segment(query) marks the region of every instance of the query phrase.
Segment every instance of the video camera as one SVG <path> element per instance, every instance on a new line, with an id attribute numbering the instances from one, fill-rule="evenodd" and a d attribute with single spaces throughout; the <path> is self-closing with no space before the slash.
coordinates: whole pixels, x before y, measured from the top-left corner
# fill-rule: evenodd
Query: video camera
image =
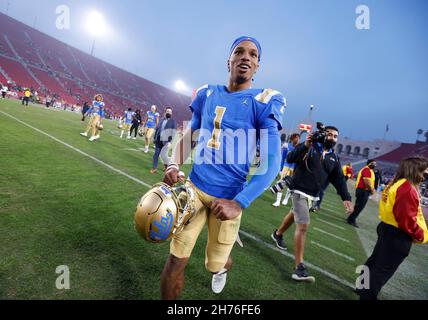
<path id="1" fill-rule="evenodd" d="M 282 191 L 285 187 L 288 187 L 290 191 L 291 190 L 295 189 L 293 187 L 292 177 L 288 176 L 285 176 L 284 178 L 280 180 L 274 185 L 270 188 L 270 191 L 274 194 L 275 194 Z"/>
<path id="2" fill-rule="evenodd" d="M 327 134 L 324 124 L 320 122 L 317 122 L 316 126 L 318 131 L 314 132 L 312 135 L 312 142 L 317 142 L 323 144 L 325 141 Z"/>

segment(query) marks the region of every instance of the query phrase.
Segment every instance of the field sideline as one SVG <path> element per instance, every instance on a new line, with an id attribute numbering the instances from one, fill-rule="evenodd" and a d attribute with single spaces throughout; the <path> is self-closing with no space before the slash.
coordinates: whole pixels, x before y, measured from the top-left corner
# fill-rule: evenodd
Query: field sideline
<path id="1" fill-rule="evenodd" d="M 37 107 L 23 107 L 18 101 L 0 100 L 0 243 L 0 299 L 159 299 L 159 279 L 169 248 L 168 244 L 154 245 L 142 241 L 134 230 L 133 221 L 134 210 L 139 198 L 147 191 L 147 187 L 161 180 L 161 173 L 150 175 L 152 151 L 148 156 L 137 149 L 143 147 L 143 141 L 119 139 L 119 132 L 114 123 L 106 121 L 100 141 L 91 143 L 79 135 L 87 124 L 81 124 L 79 114 Z M 333 190 L 329 189 L 321 212 L 312 216 L 305 257 L 312 273 L 318 281 L 311 285 L 294 282 L 291 278 L 293 266 L 293 231 L 285 235 L 288 251 L 283 254 L 274 248 L 270 236 L 290 207 L 272 208 L 274 197 L 266 191 L 244 214 L 240 235 L 245 247 L 235 246 L 233 252 L 234 266 L 228 277 L 227 287 L 219 297 L 210 290 L 211 276 L 204 269 L 204 251 L 206 240 L 206 229 L 201 235 L 187 269 L 183 299 L 357 299 L 351 288 L 356 278 L 355 269 L 365 261 L 368 248 L 373 241 L 373 234 L 365 231 L 376 227 L 376 204 L 372 201 L 362 216 L 363 230 L 359 235 L 368 239 L 362 243 L 355 229 L 344 223 L 345 214 L 340 200 Z M 426 247 L 418 247 L 409 258 L 410 262 L 422 267 L 412 269 L 412 276 L 423 280 L 428 261 Z M 62 291 L 55 289 L 56 266 L 66 265 L 70 268 L 71 290 Z M 420 292 L 427 291 L 425 281 L 414 281 Z M 397 290 L 390 289 L 383 298 L 389 298 Z M 401 287 L 406 281 L 399 277 Z"/>

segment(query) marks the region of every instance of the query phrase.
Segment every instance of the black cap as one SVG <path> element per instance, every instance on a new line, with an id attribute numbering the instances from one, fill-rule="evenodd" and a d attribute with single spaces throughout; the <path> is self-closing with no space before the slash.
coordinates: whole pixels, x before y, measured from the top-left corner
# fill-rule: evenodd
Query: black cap
<path id="1" fill-rule="evenodd" d="M 370 159 L 368 160 L 366 165 L 372 164 L 370 163 L 377 161 L 374 159 Z"/>

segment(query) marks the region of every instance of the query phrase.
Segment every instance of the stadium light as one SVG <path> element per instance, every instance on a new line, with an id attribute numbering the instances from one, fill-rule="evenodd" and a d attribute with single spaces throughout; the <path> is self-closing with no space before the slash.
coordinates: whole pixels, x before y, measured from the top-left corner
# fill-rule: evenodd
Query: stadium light
<path id="1" fill-rule="evenodd" d="M 191 91 L 185 83 L 181 80 L 177 80 L 174 85 L 176 91 L 180 91 L 179 92 L 188 94 Z"/>
<path id="2" fill-rule="evenodd" d="M 91 50 L 91 55 L 93 55 L 95 44 L 96 39 L 104 34 L 106 30 L 106 26 L 105 21 L 101 13 L 97 11 L 93 11 L 88 14 L 86 24 L 86 28 L 87 30 L 94 38 Z"/>

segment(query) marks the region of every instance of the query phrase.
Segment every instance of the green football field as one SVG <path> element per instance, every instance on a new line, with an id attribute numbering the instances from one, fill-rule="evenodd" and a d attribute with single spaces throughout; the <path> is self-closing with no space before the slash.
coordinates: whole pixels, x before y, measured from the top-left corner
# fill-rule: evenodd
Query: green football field
<path id="1" fill-rule="evenodd" d="M 169 244 L 151 244 L 143 241 L 134 230 L 134 211 L 139 198 L 148 190 L 146 184 L 151 185 L 162 180 L 161 173 L 150 175 L 153 151 L 147 155 L 137 149 L 144 145 L 141 139 L 134 141 L 119 138 L 119 132 L 115 123 L 107 121 L 100 140 L 92 143 L 79 135 L 87 124 L 80 122 L 80 114 L 31 106 L 26 108 L 16 101 L 0 100 L 0 299 L 160 299 L 159 285 L 161 272 L 169 251 Z M 207 235 L 206 228 L 201 235 L 186 270 L 186 283 L 181 299 L 357 299 L 352 288 L 356 279 L 356 267 L 364 263 L 367 256 L 356 230 L 344 222 L 345 216 L 342 204 L 334 190 L 329 189 L 321 213 L 313 214 L 307 240 L 305 258 L 310 272 L 317 278 L 314 284 L 296 283 L 290 278 L 294 267 L 293 254 L 293 238 L 294 228 L 284 235 L 289 251 L 281 252 L 274 247 L 270 235 L 281 222 L 289 207 L 273 208 L 274 197 L 268 190 L 244 213 L 240 236 L 244 244 L 243 249 L 236 244 L 233 250 L 234 265 L 223 293 L 219 296 L 211 292 L 211 275 L 204 269 L 204 252 Z M 70 273 L 70 290 L 56 289 L 56 268 L 63 265 L 68 266 Z M 367 209 L 376 215 L 376 204 L 370 203 Z"/>

